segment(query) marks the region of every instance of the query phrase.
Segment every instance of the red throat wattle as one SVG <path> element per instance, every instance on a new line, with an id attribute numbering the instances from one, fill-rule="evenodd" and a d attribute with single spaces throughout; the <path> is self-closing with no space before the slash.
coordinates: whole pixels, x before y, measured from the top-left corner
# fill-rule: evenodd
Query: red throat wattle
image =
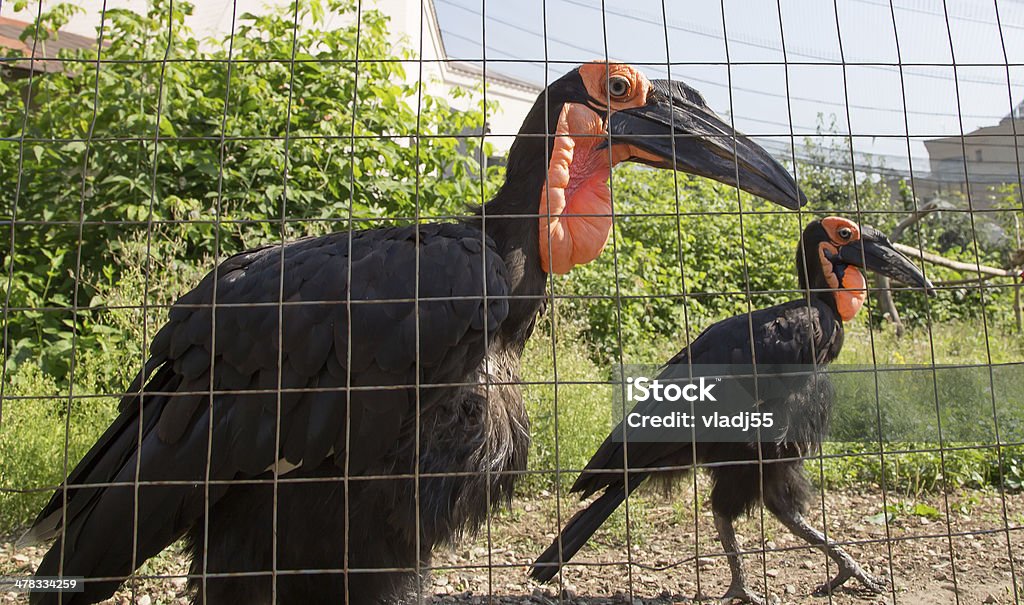
<path id="1" fill-rule="evenodd" d="M 851 321 L 863 306 L 867 295 L 866 281 L 862 273 L 855 267 L 847 265 L 844 270 L 841 282 L 835 271 L 833 265 L 826 254 L 826 250 L 834 256 L 839 252 L 834 243 L 824 242 L 819 245 L 819 257 L 826 281 L 830 288 L 834 288 L 834 295 L 838 312 L 843 321 Z"/>
<path id="2" fill-rule="evenodd" d="M 563 106 L 558 119 L 554 144 L 549 163 L 546 184 L 540 195 L 539 241 L 541 265 L 546 272 L 564 274 L 577 265 L 584 264 L 597 258 L 606 244 L 612 227 L 611 196 L 608 184 L 611 166 L 622 158 L 609 157 L 620 154 L 596 148 L 604 139 L 605 129 L 600 116 L 583 105 L 568 103 Z"/>

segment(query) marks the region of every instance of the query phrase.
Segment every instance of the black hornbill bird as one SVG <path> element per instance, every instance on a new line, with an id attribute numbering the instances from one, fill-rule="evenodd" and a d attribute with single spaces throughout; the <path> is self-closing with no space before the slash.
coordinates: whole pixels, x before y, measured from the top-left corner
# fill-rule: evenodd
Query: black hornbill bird
<path id="1" fill-rule="evenodd" d="M 630 441 L 636 430 L 618 425 L 594 454 L 570 490 L 585 498 L 604 490 L 589 506 L 575 514 L 548 549 L 535 561 L 531 575 L 542 582 L 552 579 L 621 503 L 648 478 L 669 483 L 688 473 L 695 463 L 706 464 L 713 483 L 710 501 L 718 534 L 728 558 L 732 580 L 724 598 L 759 603 L 763 600 L 748 587 L 733 527 L 734 520 L 761 502 L 795 535 L 825 551 L 838 567 L 838 575 L 818 588 L 817 593 L 828 593 L 854 576 L 870 590 L 884 590 L 885 583 L 867 574 L 843 549 L 831 543 L 803 518 L 813 491 L 803 471 L 803 458 L 816 453 L 827 430 L 834 393 L 826 374 L 795 372 L 799 366 L 825 367 L 839 356 L 844 336 L 843 322 L 851 320 L 861 308 L 867 293 L 865 279 L 859 268 L 866 268 L 911 285 L 931 290 L 931 285 L 919 269 L 892 247 L 885 235 L 869 226 L 860 226 L 844 218 L 830 217 L 808 223 L 795 254 L 800 284 L 807 297 L 735 316 L 711 325 L 667 363 L 659 375 L 661 381 L 682 380 L 698 366 L 754 368 L 761 387 L 757 400 L 758 412 L 771 412 L 780 429 L 768 443 L 749 431 L 750 438 L 724 442 L 701 438 L 697 432 L 671 441 Z M 656 416 L 665 404 L 650 400 L 639 403 L 632 411 Z"/>
<path id="2" fill-rule="evenodd" d="M 520 355 L 544 303 L 546 276 L 597 258 L 611 229 L 610 167 L 624 160 L 712 177 L 794 209 L 804 201 L 792 177 L 763 150 L 720 121 L 694 89 L 675 81 L 651 81 L 627 64 L 590 63 L 574 69 L 544 90 L 529 113 L 509 153 L 505 182 L 495 197 L 465 222 L 343 232 L 254 249 L 230 257 L 169 309 L 169 320 L 152 340 L 149 359 L 120 402 L 119 416 L 73 470 L 31 527 L 26 540 L 58 538 L 37 569 L 38 575 L 84 576 L 85 592 L 62 595 L 64 604 L 94 602 L 110 596 L 125 577 L 173 542 L 185 536 L 192 561 L 189 584 L 203 603 L 294 603 L 381 602 L 403 594 L 435 547 L 479 526 L 492 509 L 510 500 L 515 473 L 526 468 L 528 421 L 517 384 Z M 57 594 L 33 594 L 32 603 L 56 603 Z"/>

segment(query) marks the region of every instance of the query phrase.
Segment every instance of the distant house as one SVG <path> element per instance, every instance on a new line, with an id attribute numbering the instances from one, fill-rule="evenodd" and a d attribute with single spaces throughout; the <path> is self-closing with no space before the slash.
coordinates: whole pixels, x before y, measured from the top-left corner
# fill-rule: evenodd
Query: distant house
<path id="1" fill-rule="evenodd" d="M 426 93 L 451 98 L 450 91 L 455 88 L 476 88 L 486 79 L 488 101 L 498 102 L 499 111 L 487 117 L 486 131 L 496 136 L 488 138 L 501 155 L 508 150 L 521 123 L 541 90 L 536 84 L 503 75 L 490 64 L 475 63 L 450 59 L 447 54 L 432 0 L 369 0 L 362 3 L 363 9 L 377 9 L 390 17 L 390 37 L 395 43 L 404 42 L 409 49 L 422 50 L 422 71 L 416 62 L 405 64 L 407 80 L 411 82 L 421 79 L 426 83 Z M 61 71 L 62 67 L 54 58 L 62 47 L 94 47 L 104 0 L 77 0 L 83 12 L 74 16 L 55 40 L 38 43 L 36 57 L 48 59 L 33 62 L 32 71 L 43 72 Z M 232 29 L 232 15 L 265 11 L 268 4 L 288 5 L 292 0 L 206 0 L 197 3 L 188 24 L 199 36 L 228 36 Z M 34 9 L 14 14 L 11 2 L 0 2 L 0 57 L 7 56 L 3 49 L 17 49 L 27 58 L 31 47 L 17 39 L 35 13 Z M 143 13 L 149 10 L 149 0 L 122 0 L 116 3 L 118 8 L 129 8 Z M 21 60 L 8 63 L 12 75 L 27 75 L 30 61 Z M 344 16 L 328 16 L 328 27 L 346 25 Z M 463 108 L 464 100 L 451 100 L 455 109 Z M 459 134 L 484 134 L 476 132 Z"/>
<path id="2" fill-rule="evenodd" d="M 47 40 L 34 41 L 30 38 L 24 41 L 20 39 L 22 32 L 31 24 L 21 20 L 0 16 L 0 57 L 3 57 L 1 76 L 9 79 L 17 79 L 26 77 L 31 73 L 52 73 L 61 71 L 63 67 L 57 57 L 60 50 L 89 48 L 95 46 L 95 38 L 64 32 Z M 17 51 L 18 60 L 8 60 L 14 54 L 7 51 Z"/>
<path id="3" fill-rule="evenodd" d="M 951 193 L 970 194 L 973 203 L 981 207 L 988 206 L 996 196 L 993 192 L 994 188 L 1002 185 L 1019 183 L 1024 171 L 1024 101 L 996 125 L 979 128 L 964 135 L 932 139 L 923 141 L 928 153 L 931 173 L 917 181 L 918 196 L 924 198 Z"/>

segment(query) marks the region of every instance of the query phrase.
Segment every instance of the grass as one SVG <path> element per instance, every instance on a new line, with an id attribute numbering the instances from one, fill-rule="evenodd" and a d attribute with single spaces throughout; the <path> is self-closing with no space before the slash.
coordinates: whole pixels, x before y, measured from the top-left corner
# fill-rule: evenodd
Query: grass
<path id="1" fill-rule="evenodd" d="M 552 489 L 559 485 L 566 490 L 603 440 L 611 426 L 612 385 L 595 383 L 608 382 L 609 371 L 599 366 L 592 360 L 586 347 L 581 347 L 576 334 L 562 329 L 552 340 L 550 323 L 540 326 L 524 353 L 522 373 L 524 398 L 530 417 L 532 441 L 530 455 L 530 469 L 536 473 L 528 477 L 522 485 L 525 490 Z"/>
<path id="2" fill-rule="evenodd" d="M 32 520 L 64 478 L 66 447 L 69 472 L 116 416 L 117 397 L 107 395 L 125 390 L 142 365 L 141 342 L 153 336 L 155 327 L 163 323 L 167 314 L 164 306 L 200 280 L 200 264 L 149 262 L 148 258 L 178 258 L 170 250 L 179 250 L 184 243 L 173 237 L 157 237 L 156 232 L 151 242 L 142 237 L 114 242 L 124 266 L 123 277 L 113 284 L 101 274 L 91 277 L 103 303 L 110 307 L 98 311 L 92 320 L 93 339 L 77 339 L 73 385 L 44 373 L 34 360 L 6 360 L 0 423 L 0 534 L 16 530 Z M 138 306 L 143 299 L 154 306 L 143 311 Z M 160 279 L 148 278 L 149 269 Z"/>
<path id="3" fill-rule="evenodd" d="M 1024 490 L 1024 446 L 1016 445 L 997 447 L 993 444 L 957 442 L 944 444 L 921 442 L 899 442 L 888 444 L 881 451 L 877 444 L 845 443 L 829 443 L 824 446 L 823 472 L 819 477 L 816 461 L 808 464 L 813 479 L 819 482 L 822 478 L 827 489 L 860 486 L 880 487 L 883 481 L 889 491 L 910 497 L 916 497 L 935 491 L 950 491 L 965 488 L 985 488 L 1003 486 L 1012 491 Z"/>
<path id="4" fill-rule="evenodd" d="M 934 350 L 934 364 L 987 364 L 991 355 L 991 363 L 998 364 L 1024 362 L 1024 338 L 1009 325 L 995 324 L 984 325 L 981 320 L 949 322 L 933 326 L 930 330 L 925 327 L 916 327 L 899 338 L 889 326 L 871 328 L 864 322 L 855 322 L 847 328 L 843 350 L 837 363 L 856 364 L 931 364 Z"/>
<path id="5" fill-rule="evenodd" d="M 112 398 L 69 399 L 67 388 L 60 388 L 52 377 L 45 375 L 35 366 L 24 364 L 7 377 L 2 421 L 0 425 L 0 532 L 6 532 L 24 525 L 34 517 L 49 498 L 52 490 L 63 481 L 65 462 L 65 446 L 67 453 L 67 466 L 70 470 L 107 426 L 116 413 L 116 401 Z M 103 373 L 103 368 L 92 368 L 89 361 L 81 365 L 82 387 L 89 392 L 100 392 L 87 384 Z"/>
<path id="6" fill-rule="evenodd" d="M 918 422 L 915 441 L 895 441 L 881 448 L 878 443 L 833 442 L 825 445 L 824 480 L 826 487 L 885 484 L 888 489 L 912 497 L 928 492 L 974 487 L 1004 487 L 1015 491 L 1024 488 L 1024 402 L 1024 373 L 1019 365 L 1006 365 L 994 368 L 991 383 L 987 364 L 1019 364 L 1024 363 L 1024 339 L 1010 327 L 979 322 L 950 322 L 927 329 L 917 328 L 898 339 L 892 329 L 871 330 L 863 323 L 851 326 L 838 364 L 899 364 L 974 365 L 983 367 L 938 371 L 939 391 L 934 390 L 931 373 L 927 371 L 928 387 L 917 400 L 896 401 L 897 393 L 916 392 L 899 388 L 882 389 L 882 408 Z M 996 448 L 993 404 L 998 421 L 999 442 L 1007 445 Z M 942 418 L 944 440 L 939 444 L 937 417 Z M 887 426 L 899 421 L 889 416 Z M 836 414 L 844 414 L 841 404 Z M 997 388 L 994 398 L 990 386 Z"/>
<path id="7" fill-rule="evenodd" d="M 587 343 L 567 326 L 552 331 L 548 320 L 544 320 L 525 350 L 522 372 L 524 398 L 530 414 L 533 439 L 530 455 L 531 474 L 520 483 L 520 493 L 527 495 L 542 490 L 566 490 L 611 428 L 611 364 L 596 362 Z M 62 478 L 66 440 L 70 468 L 103 431 L 115 413 L 116 399 L 107 397 L 75 398 L 68 417 L 68 391 L 32 364 L 22 364 L 13 372 L 9 372 L 4 386 L 3 421 L 0 425 L 0 531 L 10 531 L 29 522 Z M 1016 490 L 1024 488 L 1024 446 L 1003 447 L 998 451 L 988 443 L 945 443 L 947 450 L 940 455 L 935 442 L 887 443 L 884 460 L 876 443 L 826 443 L 821 477 L 827 487 L 878 486 L 884 482 L 890 490 L 911 495 L 963 487 L 1004 487 Z M 933 349 L 937 363 L 986 363 L 990 355 L 994 363 L 1018 362 L 1024 358 L 1024 345 L 1018 335 L 1000 327 L 990 327 L 987 340 L 979 325 L 960 323 L 937 326 L 930 332 L 912 329 L 899 340 L 890 330 L 869 330 L 865 324 L 852 324 L 840 363 L 930 363 Z M 75 383 L 76 394 L 102 394 L 123 389 L 138 363 L 138 352 L 114 349 L 81 352 Z M 622 355 L 625 363 L 659 363 L 674 354 L 683 344 L 677 335 L 667 335 L 642 343 L 632 343 Z M 138 318 L 120 317 L 113 323 L 127 332 L 140 330 Z M 622 532 L 625 528 L 621 513 L 610 524 L 609 531 Z M 640 502 L 632 519 L 642 519 Z M 991 417 L 991 404 L 979 415 Z M 642 527 L 636 527 L 636 537 L 642 537 Z M 808 470 L 818 478 L 816 465 Z"/>
<path id="8" fill-rule="evenodd" d="M 956 434 L 953 421 L 974 416 L 981 428 L 960 432 L 974 435 L 974 441 L 944 441 L 942 456 L 936 438 L 934 395 L 917 404 L 924 421 L 917 431 L 925 437 L 915 442 L 888 442 L 880 455 L 878 443 L 834 442 L 825 444 L 824 479 L 827 486 L 880 485 L 911 495 L 944 489 L 1001 485 L 1016 490 L 1024 488 L 1024 446 L 1020 445 L 1023 416 L 1024 375 L 1015 365 L 997 369 L 997 402 L 1000 419 L 1000 443 L 1012 443 L 997 450 L 991 424 L 993 399 L 989 391 L 987 366 L 975 371 L 969 378 L 982 381 L 958 386 L 977 390 L 971 400 L 956 392 L 942 393 L 944 434 Z M 564 328 L 556 330 L 552 339 L 550 324 L 544 324 L 530 342 L 524 355 L 523 379 L 537 384 L 524 387 L 534 435 L 529 467 L 537 473 L 524 482 L 524 490 L 567 488 L 611 428 L 611 386 L 600 384 L 569 384 L 575 381 L 608 381 L 612 365 L 594 363 L 577 335 Z M 848 326 L 845 347 L 836 364 L 927 364 L 969 364 L 1009 364 L 1024 361 L 1024 340 L 1009 327 L 989 326 L 987 338 L 980 323 L 955 322 L 924 329 L 910 330 L 899 339 L 889 327 L 873 328 L 862 322 Z M 676 335 L 668 335 L 643 343 L 634 343 L 622 354 L 624 363 L 649 364 L 663 362 L 684 345 Z M 837 413 L 859 413 L 862 421 L 873 426 L 875 410 L 849 410 L 839 406 Z M 999 371 L 1009 382 L 1000 392 Z M 558 411 L 556 454 L 555 407 Z M 888 401 L 889 408 L 894 407 L 901 402 Z M 557 370 L 558 388 L 550 384 L 556 377 Z M 918 393 L 910 389 L 905 396 Z"/>

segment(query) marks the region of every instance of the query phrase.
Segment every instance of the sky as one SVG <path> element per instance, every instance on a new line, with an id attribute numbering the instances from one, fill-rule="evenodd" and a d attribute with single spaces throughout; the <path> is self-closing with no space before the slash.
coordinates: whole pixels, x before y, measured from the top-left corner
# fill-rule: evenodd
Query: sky
<path id="1" fill-rule="evenodd" d="M 928 170 L 923 139 L 955 135 L 997 122 L 1024 98 L 1024 1 L 1000 0 L 892 0 L 793 0 L 434 0 L 446 48 L 450 58 L 478 62 L 486 58 L 489 70 L 509 74 L 541 85 L 562 75 L 570 64 L 606 57 L 640 66 L 649 76 L 682 79 L 701 91 L 719 114 L 732 116 L 738 129 L 777 149 L 788 149 L 791 133 L 799 145 L 822 124 L 842 135 L 851 135 L 857 154 L 869 153 L 889 167 L 906 170 L 912 157 L 915 170 Z"/>

